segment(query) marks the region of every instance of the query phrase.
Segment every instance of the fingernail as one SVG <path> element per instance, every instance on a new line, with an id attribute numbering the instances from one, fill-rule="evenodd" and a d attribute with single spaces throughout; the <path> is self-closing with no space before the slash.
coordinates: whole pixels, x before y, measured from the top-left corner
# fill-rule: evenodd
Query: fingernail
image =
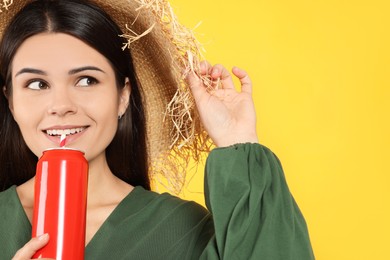
<path id="1" fill-rule="evenodd" d="M 203 72 L 206 70 L 206 67 L 204 63 L 200 63 L 200 67 L 202 73 Z"/>
<path id="2" fill-rule="evenodd" d="M 48 236 L 48 234 L 46 233 L 44 234 L 39 236 L 38 239 L 39 240 L 43 240 L 47 238 Z"/>

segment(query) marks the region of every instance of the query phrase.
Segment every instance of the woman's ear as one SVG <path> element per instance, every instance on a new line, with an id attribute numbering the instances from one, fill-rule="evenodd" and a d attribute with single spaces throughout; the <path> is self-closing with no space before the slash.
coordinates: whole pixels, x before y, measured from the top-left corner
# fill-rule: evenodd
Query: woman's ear
<path id="1" fill-rule="evenodd" d="M 8 99 L 7 93 L 7 89 L 6 86 L 3 86 L 2 89 L 3 91 L 3 95 Z"/>
<path id="2" fill-rule="evenodd" d="M 3 86 L 2 91 L 3 89 L 3 94 L 8 101 L 9 108 L 12 114 L 13 114 L 13 108 L 12 99 L 9 98 L 9 93 L 8 95 L 6 86 Z"/>
<path id="3" fill-rule="evenodd" d="M 121 118 L 126 111 L 129 104 L 130 97 L 131 93 L 131 88 L 130 83 L 128 78 L 126 77 L 125 81 L 125 85 L 120 91 L 119 107 L 118 112 L 118 117 Z"/>

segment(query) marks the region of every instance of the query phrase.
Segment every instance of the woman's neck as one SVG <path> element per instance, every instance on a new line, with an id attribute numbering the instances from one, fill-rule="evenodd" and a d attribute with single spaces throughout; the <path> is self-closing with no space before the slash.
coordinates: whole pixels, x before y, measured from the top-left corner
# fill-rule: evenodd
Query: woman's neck
<path id="1" fill-rule="evenodd" d="M 132 186 L 126 183 L 113 174 L 110 169 L 106 160 L 105 156 L 101 156 L 89 162 L 88 191 L 88 205 L 94 206 L 103 204 L 111 204 L 117 202 L 119 203 L 133 188 Z"/>

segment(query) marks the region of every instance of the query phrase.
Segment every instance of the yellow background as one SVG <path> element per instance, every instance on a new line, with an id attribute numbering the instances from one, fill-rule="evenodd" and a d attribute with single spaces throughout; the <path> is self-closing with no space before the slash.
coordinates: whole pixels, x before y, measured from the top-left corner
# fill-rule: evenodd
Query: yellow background
<path id="1" fill-rule="evenodd" d="M 390 128 L 389 120 L 390 104 L 390 2 L 385 0 L 267 0 L 242 0 L 238 1 L 206 0 L 191 1 L 171 0 L 172 5 L 180 21 L 192 29 L 201 21 L 201 25 L 195 31 L 207 50 L 205 57 L 213 63 L 221 63 L 230 68 L 235 64 L 250 72 L 254 85 L 254 96 L 258 118 L 258 132 L 261 142 L 272 149 L 281 159 L 290 188 L 307 221 L 315 254 L 318 260 L 365 260 L 390 259 L 390 168 L 389 164 Z M 181 196 L 186 199 L 191 199 L 202 203 L 203 176 L 201 167 Z"/>

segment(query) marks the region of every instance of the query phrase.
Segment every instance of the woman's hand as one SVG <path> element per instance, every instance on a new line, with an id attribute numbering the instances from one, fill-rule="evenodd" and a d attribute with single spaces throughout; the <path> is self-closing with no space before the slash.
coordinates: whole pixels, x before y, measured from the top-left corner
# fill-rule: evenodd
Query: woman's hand
<path id="1" fill-rule="evenodd" d="M 241 86 L 241 92 L 236 91 L 231 74 L 220 64 L 212 66 L 204 60 L 201 64 L 200 75 L 208 77 L 211 86 L 203 81 L 199 76 L 192 72 L 186 77 L 188 81 L 196 103 L 203 125 L 213 141 L 218 147 L 222 147 L 232 145 L 238 143 L 247 143 L 245 142 L 257 143 L 258 141 L 256 130 L 256 117 L 254 105 L 252 97 L 252 84 L 248 75 L 245 71 L 235 67 L 232 69 L 232 73 L 240 80 Z"/>
<path id="2" fill-rule="evenodd" d="M 31 259 L 36 252 L 36 251 L 40 249 L 47 244 L 49 240 L 49 234 L 45 234 L 38 237 L 33 238 L 28 242 L 20 249 L 18 250 L 12 260 L 22 260 Z"/>

